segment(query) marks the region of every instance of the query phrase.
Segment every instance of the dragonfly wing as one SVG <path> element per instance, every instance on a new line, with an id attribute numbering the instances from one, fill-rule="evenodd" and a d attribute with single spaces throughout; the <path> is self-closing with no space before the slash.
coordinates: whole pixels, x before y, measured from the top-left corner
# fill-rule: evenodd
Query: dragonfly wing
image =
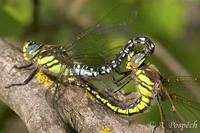
<path id="1" fill-rule="evenodd" d="M 171 105 L 168 99 L 165 100 L 168 107 L 165 111 L 165 114 L 167 114 L 167 118 L 170 120 L 168 124 L 169 124 L 169 127 L 179 131 L 198 131 L 200 127 L 197 126 L 197 122 L 200 121 L 200 115 L 199 117 L 200 111 L 200 101 L 198 96 L 197 96 L 200 92 L 200 77 L 169 77 L 171 78 L 166 78 L 163 80 L 163 84 L 167 91 L 173 103 L 174 108 L 170 109 Z"/>
<path id="2" fill-rule="evenodd" d="M 133 5 L 127 4 L 121 4 L 115 8 L 94 26 L 74 39 L 66 45 L 67 52 L 68 50 L 69 52 L 69 56 L 76 61 L 81 62 L 86 62 L 86 66 L 91 64 L 94 66 L 98 66 L 104 64 L 105 64 L 105 60 L 105 56 L 101 56 L 109 49 L 112 49 L 118 46 L 125 45 L 132 36 L 133 38 L 133 33 L 130 27 L 133 25 L 133 21 L 134 21 L 137 15 L 137 10 Z M 91 63 L 87 64 L 87 60 L 94 61 Z M 107 56 L 106 58 L 113 59 L 113 56 L 109 57 Z M 120 50 L 116 50 L 115 53 L 119 53 Z M 98 61 L 94 60 L 94 57 L 99 60 Z"/>

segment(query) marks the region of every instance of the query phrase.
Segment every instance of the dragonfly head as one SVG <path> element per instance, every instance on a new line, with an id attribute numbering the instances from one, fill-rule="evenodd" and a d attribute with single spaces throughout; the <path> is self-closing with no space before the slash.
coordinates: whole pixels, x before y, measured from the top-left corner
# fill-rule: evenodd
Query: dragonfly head
<path id="1" fill-rule="evenodd" d="M 133 51 L 129 53 L 127 57 L 126 68 L 130 70 L 133 69 L 138 68 L 144 61 L 147 55 L 144 53 L 140 53 Z"/>
<path id="2" fill-rule="evenodd" d="M 28 61 L 34 59 L 36 57 L 40 50 L 43 45 L 44 44 L 33 42 L 35 41 L 26 41 L 24 46 L 23 49 L 23 55 L 24 59 Z"/>
<path id="3" fill-rule="evenodd" d="M 146 55 L 142 53 L 138 53 L 134 55 L 131 60 L 131 64 L 132 68 L 137 68 L 144 62 Z"/>

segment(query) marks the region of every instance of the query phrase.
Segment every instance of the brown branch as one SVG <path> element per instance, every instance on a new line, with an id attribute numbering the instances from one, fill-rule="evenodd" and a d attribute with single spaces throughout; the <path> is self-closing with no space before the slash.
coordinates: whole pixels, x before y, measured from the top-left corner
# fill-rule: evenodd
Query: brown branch
<path id="1" fill-rule="evenodd" d="M 48 88 L 43 85 L 37 83 L 37 82 L 34 78 L 29 84 L 22 86 L 17 86 L 9 88 L 4 87 L 12 83 L 20 83 L 24 81 L 30 74 L 30 70 L 17 70 L 13 68 L 14 65 L 19 64 L 25 63 L 22 57 L 20 52 L 15 48 L 1 39 L 0 40 L 0 67 L 1 71 L 0 86 L 0 99 L 16 112 L 24 122 L 31 133 L 36 133 L 45 132 L 49 133 L 80 132 L 89 132 L 96 133 L 102 131 L 109 133 L 126 132 L 132 132 L 139 133 L 144 132 L 149 133 L 153 131 L 155 127 L 150 125 L 143 125 L 136 122 L 125 119 L 114 113 L 99 103 L 94 100 L 89 99 L 85 94 L 85 90 L 72 86 L 64 87 L 66 88 L 63 94 L 58 101 L 56 110 L 49 107 L 45 99 L 45 92 Z M 156 128 L 155 132 L 161 132 L 161 128 Z"/>

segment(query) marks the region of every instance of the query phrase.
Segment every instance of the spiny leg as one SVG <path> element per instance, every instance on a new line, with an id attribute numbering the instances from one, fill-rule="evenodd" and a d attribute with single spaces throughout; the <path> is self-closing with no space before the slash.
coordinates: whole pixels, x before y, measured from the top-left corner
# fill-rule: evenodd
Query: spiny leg
<path id="1" fill-rule="evenodd" d="M 131 70 L 125 71 L 122 72 L 119 67 L 114 71 L 118 74 L 121 75 L 123 75 L 117 79 L 114 78 L 114 76 L 112 76 L 112 82 L 117 85 L 118 85 L 118 81 L 119 82 L 128 76 L 131 72 Z"/>
<path id="2" fill-rule="evenodd" d="M 128 76 L 131 72 L 132 71 L 127 71 L 123 72 L 123 75 L 117 79 L 114 78 L 114 76 L 112 76 L 112 82 L 117 85 L 118 85 L 119 82 Z M 121 75 L 121 74 L 120 73 L 120 75 Z"/>
<path id="3" fill-rule="evenodd" d="M 34 64 L 32 63 L 29 64 L 21 66 L 14 65 L 14 68 L 19 69 L 25 69 L 30 67 Z"/>
<path id="4" fill-rule="evenodd" d="M 114 78 L 114 76 L 112 76 L 112 81 L 115 85 L 119 86 L 115 89 L 111 88 L 105 84 L 102 80 L 99 80 L 107 89 L 115 93 L 121 89 L 127 84 L 129 83 L 131 79 L 128 78 L 127 80 L 123 82 L 119 85 L 118 83 L 122 80 L 126 78 L 126 77 L 130 75 L 131 71 L 127 71 L 123 72 L 117 71 L 118 74 L 124 74 L 122 76 L 117 79 Z"/>
<path id="5" fill-rule="evenodd" d="M 131 81 L 131 78 L 130 77 L 126 80 L 120 85 L 115 89 L 112 91 L 115 93 L 120 90 Z"/>
<path id="6" fill-rule="evenodd" d="M 131 72 L 131 70 L 125 71 L 120 71 L 122 70 L 118 67 L 115 71 L 120 75 L 125 74 L 128 72 Z"/>
<path id="7" fill-rule="evenodd" d="M 38 70 L 39 69 L 34 69 L 36 70 L 33 70 L 27 79 L 22 83 L 15 83 L 7 86 L 4 88 L 8 88 L 14 86 L 20 86 L 28 84 L 33 78 L 36 74 Z"/>

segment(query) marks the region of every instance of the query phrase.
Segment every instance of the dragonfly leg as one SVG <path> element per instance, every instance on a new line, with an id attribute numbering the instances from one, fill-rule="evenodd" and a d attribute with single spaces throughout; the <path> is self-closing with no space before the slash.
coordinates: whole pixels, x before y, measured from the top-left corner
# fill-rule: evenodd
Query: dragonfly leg
<path id="1" fill-rule="evenodd" d="M 121 71 L 119 67 L 115 70 L 119 75 L 126 74 L 127 72 L 131 72 L 131 70 L 125 71 Z"/>
<path id="2" fill-rule="evenodd" d="M 125 79 L 129 74 L 130 76 L 130 72 L 132 71 L 125 71 L 127 72 L 123 72 L 125 73 L 120 77 L 117 79 L 116 80 L 114 76 L 112 76 L 112 82 L 118 86 L 118 84 L 121 80 Z"/>
<path id="3" fill-rule="evenodd" d="M 27 79 L 22 83 L 18 83 L 14 84 L 16 83 L 6 86 L 5 88 L 9 88 L 13 86 L 20 86 L 28 84 L 33 78 L 36 74 L 38 70 L 39 69 L 34 69 L 36 70 L 33 70 Z"/>
<path id="4" fill-rule="evenodd" d="M 33 64 L 34 63 L 31 63 L 26 65 L 20 66 L 14 65 L 14 68 L 19 69 L 23 69 L 31 67 Z"/>
<path id="5" fill-rule="evenodd" d="M 119 75 L 123 75 L 117 79 L 114 78 L 114 76 L 112 76 L 112 82 L 117 85 L 118 83 L 119 82 L 128 76 L 131 72 L 130 70 L 126 71 L 123 71 L 123 72 L 119 69 L 121 68 L 118 68 L 115 70 L 117 74 L 118 73 Z"/>
<path id="6" fill-rule="evenodd" d="M 113 90 L 114 94 L 115 93 L 120 90 L 131 81 L 131 78 L 128 78 L 126 81 L 122 82 L 122 84 L 118 86 L 118 87 Z"/>

